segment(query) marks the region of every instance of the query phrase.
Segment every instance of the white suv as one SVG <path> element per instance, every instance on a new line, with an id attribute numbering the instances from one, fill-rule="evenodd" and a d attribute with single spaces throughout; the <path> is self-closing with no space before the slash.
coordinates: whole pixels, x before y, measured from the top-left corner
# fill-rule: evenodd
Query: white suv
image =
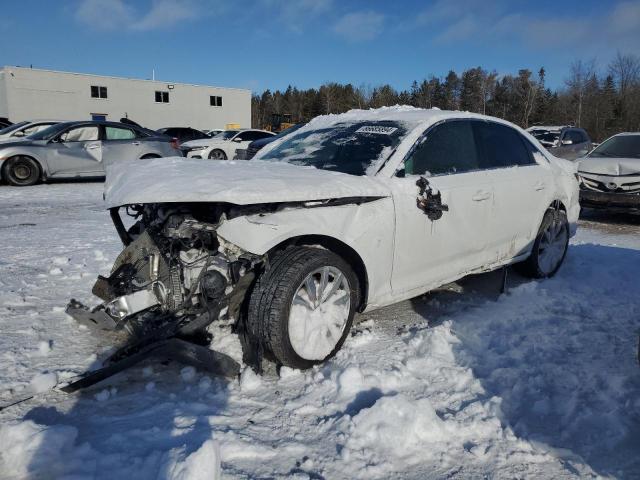
<path id="1" fill-rule="evenodd" d="M 227 163 L 164 159 L 114 165 L 109 169 L 105 198 L 125 248 L 108 278 L 101 277 L 93 290 L 105 301 L 100 307 L 73 316 L 116 328 L 127 328 L 141 337 L 191 334 L 218 320 L 234 321 L 243 342 L 247 362 L 263 354 L 283 365 L 305 369 L 334 355 L 347 338 L 355 313 L 407 299 L 469 274 L 518 263 L 523 272 L 538 279 L 554 275 L 562 263 L 579 216 L 578 191 L 574 165 L 549 154 L 534 137 L 504 120 L 467 113 L 397 107 L 318 117 L 294 133 L 267 145 L 253 161 Z M 127 232 L 118 213 L 120 209 L 139 219 Z M 76 302 L 70 312 L 83 309 Z"/>

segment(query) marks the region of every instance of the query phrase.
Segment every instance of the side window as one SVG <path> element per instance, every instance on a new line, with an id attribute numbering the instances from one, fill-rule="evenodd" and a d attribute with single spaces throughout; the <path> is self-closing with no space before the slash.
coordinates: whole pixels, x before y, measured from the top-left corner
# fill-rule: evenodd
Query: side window
<path id="1" fill-rule="evenodd" d="M 15 132 L 12 136 L 28 136 L 34 133 L 35 133 L 41 129 L 47 127 L 43 127 L 40 125 L 33 125 L 31 126 L 26 128 L 20 131 L 18 135 L 15 134 L 19 132 Z"/>
<path id="2" fill-rule="evenodd" d="M 479 149 L 482 153 L 480 160 L 480 165 L 482 169 L 502 168 L 515 166 L 530 165 L 535 163 L 530 150 L 525 143 L 525 141 L 517 131 L 510 127 L 496 123 L 480 121 L 475 121 L 474 126 Z"/>
<path id="3" fill-rule="evenodd" d="M 572 144 L 577 144 L 582 143 L 587 141 L 586 136 L 582 131 L 578 130 L 568 130 L 565 135 L 565 139 L 569 139 L 574 143 Z"/>
<path id="4" fill-rule="evenodd" d="M 83 126 L 79 127 L 73 128 L 67 131 L 60 135 L 60 140 L 63 142 L 78 142 L 93 141 L 97 141 L 99 137 L 98 134 L 98 126 Z"/>
<path id="5" fill-rule="evenodd" d="M 106 136 L 106 140 L 125 140 L 137 138 L 135 134 L 132 130 L 125 128 L 116 127 L 110 126 L 106 126 L 105 130 Z"/>
<path id="6" fill-rule="evenodd" d="M 255 138 L 252 140 L 257 140 L 270 137 L 272 136 L 274 136 L 269 133 L 261 132 L 253 132 Z"/>
<path id="7" fill-rule="evenodd" d="M 467 121 L 450 121 L 439 125 L 431 129 L 423 139 L 416 145 L 415 149 L 405 163 L 405 175 L 437 175 L 461 173 L 479 169 L 478 156 L 471 124 Z"/>
<path id="8" fill-rule="evenodd" d="M 248 132 L 243 132 L 234 137 L 242 141 L 252 141 L 256 139 L 254 136 L 254 132 L 246 131 Z"/>

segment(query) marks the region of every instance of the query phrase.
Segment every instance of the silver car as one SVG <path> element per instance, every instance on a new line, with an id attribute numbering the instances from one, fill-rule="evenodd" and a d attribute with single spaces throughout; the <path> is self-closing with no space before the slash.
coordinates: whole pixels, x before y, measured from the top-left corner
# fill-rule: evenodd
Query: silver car
<path id="1" fill-rule="evenodd" d="M 13 186 L 25 186 L 32 185 L 42 180 L 54 178 L 104 177 L 106 165 L 115 161 L 172 156 L 182 156 L 175 139 L 138 127 L 115 122 L 82 121 L 60 123 L 15 142 L 0 142 L 0 178 Z"/>
<path id="2" fill-rule="evenodd" d="M 2 142 L 14 140 L 18 140 L 36 133 L 60 122 L 60 120 L 38 120 L 36 121 L 24 121 L 6 127 L 0 130 L 0 141 Z"/>
<path id="3" fill-rule="evenodd" d="M 593 145 L 587 133 L 584 129 L 570 126 L 534 126 L 526 130 L 531 134 L 556 157 L 572 160 L 582 157 L 592 150 Z"/>
<path id="4" fill-rule="evenodd" d="M 612 136 L 597 147 L 587 156 L 579 161 L 578 173 L 580 185 L 580 203 L 583 208 L 604 209 L 639 213 L 640 209 L 640 132 L 633 133 L 623 133 Z"/>

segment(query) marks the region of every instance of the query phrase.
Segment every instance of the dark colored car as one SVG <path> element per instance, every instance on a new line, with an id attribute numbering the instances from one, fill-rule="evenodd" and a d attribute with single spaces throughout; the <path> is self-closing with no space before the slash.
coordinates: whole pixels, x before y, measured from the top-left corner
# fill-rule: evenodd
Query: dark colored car
<path id="1" fill-rule="evenodd" d="M 177 138 L 180 144 L 193 140 L 196 140 L 210 138 L 210 136 L 199 130 L 189 127 L 168 127 L 166 128 L 162 128 L 157 130 L 157 132 L 174 138 Z"/>
<path id="2" fill-rule="evenodd" d="M 305 125 L 305 123 L 299 123 L 288 128 L 273 136 L 268 137 L 253 141 L 248 145 L 247 149 L 237 150 L 234 159 L 241 160 L 250 160 L 256 155 L 258 151 L 268 144 L 279 139 L 286 135 L 295 131 Z"/>
<path id="3" fill-rule="evenodd" d="M 588 134 L 584 129 L 570 126 L 534 126 L 526 130 L 531 134 L 556 157 L 572 160 L 582 157 L 592 150 L 593 146 Z"/>

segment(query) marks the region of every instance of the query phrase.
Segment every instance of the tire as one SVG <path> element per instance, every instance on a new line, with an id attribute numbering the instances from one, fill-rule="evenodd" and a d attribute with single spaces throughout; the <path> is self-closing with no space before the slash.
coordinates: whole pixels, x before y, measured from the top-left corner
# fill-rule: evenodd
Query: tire
<path id="1" fill-rule="evenodd" d="M 42 171 L 38 162 L 31 158 L 26 156 L 15 156 L 5 161 L 3 168 L 3 176 L 8 184 L 15 186 L 30 186 L 39 182 L 42 175 Z"/>
<path id="2" fill-rule="evenodd" d="M 524 275 L 533 278 L 550 278 L 556 274 L 563 262 L 567 252 L 569 239 L 569 227 L 565 211 L 557 209 L 549 209 L 545 214 L 541 225 L 533 245 L 532 252 L 528 259 L 517 265 L 518 270 Z"/>
<path id="3" fill-rule="evenodd" d="M 161 156 L 156 154 L 146 154 L 140 157 L 142 159 L 154 159 L 161 158 Z"/>
<path id="4" fill-rule="evenodd" d="M 228 160 L 227 156 L 225 152 L 219 149 L 213 149 L 209 154 L 208 158 L 214 160 Z"/>
<path id="5" fill-rule="evenodd" d="M 301 247 L 290 247 L 276 254 L 265 271 L 259 276 L 250 296 L 247 314 L 247 332 L 260 343 L 267 353 L 272 355 L 278 364 L 299 369 L 306 369 L 323 362 L 335 355 L 348 336 L 359 300 L 360 292 L 359 281 L 349 264 L 333 252 L 319 248 Z M 312 308 L 310 294 L 304 302 L 302 292 L 307 292 L 305 280 L 312 275 L 319 279 L 319 283 L 312 282 L 314 293 L 318 288 L 324 273 L 317 272 L 327 272 L 326 286 L 320 296 L 326 295 L 327 299 Z M 309 331 L 301 325 L 320 325 Z M 309 337 L 320 341 L 306 342 Z"/>

